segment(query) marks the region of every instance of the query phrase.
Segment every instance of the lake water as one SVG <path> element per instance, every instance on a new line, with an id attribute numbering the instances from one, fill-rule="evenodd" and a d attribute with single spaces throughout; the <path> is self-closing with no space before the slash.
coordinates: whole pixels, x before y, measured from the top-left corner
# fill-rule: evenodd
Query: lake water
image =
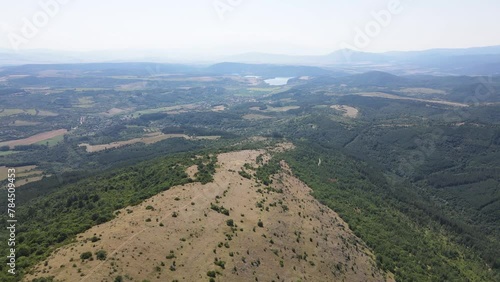
<path id="1" fill-rule="evenodd" d="M 278 77 L 271 79 L 267 79 L 263 81 L 269 85 L 273 86 L 277 86 L 286 85 L 288 82 L 292 77 Z"/>

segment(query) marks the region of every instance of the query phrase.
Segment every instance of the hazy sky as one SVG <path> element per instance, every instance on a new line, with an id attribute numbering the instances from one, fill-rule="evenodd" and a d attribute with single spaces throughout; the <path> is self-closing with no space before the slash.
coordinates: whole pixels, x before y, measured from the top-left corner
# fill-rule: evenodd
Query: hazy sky
<path id="1" fill-rule="evenodd" d="M 418 50 L 441 47 L 463 47 L 500 45 L 500 0 L 478 0 L 474 1 L 456 0 L 288 0 L 81 0 L 0 0 L 0 48 L 32 49 L 37 48 L 73 50 L 130 49 L 164 49 L 205 54 L 232 54 L 252 51 L 291 54 L 323 54 L 339 49 L 346 43 L 363 51 Z M 372 13 L 381 11 L 385 15 L 390 14 L 391 19 L 384 18 L 377 23 Z M 359 35 L 357 31 L 371 29 L 371 35 Z M 398 1 L 401 7 L 391 10 L 387 8 L 392 1 L 395 8 Z M 48 10 L 40 3 L 51 3 Z M 361 45 L 354 40 L 364 37 Z M 31 25 L 38 26 L 34 32 Z"/>

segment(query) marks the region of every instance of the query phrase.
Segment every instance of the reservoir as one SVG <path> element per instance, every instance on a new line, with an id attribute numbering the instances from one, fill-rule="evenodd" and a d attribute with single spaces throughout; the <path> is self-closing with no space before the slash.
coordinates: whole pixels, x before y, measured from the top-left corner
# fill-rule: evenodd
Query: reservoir
<path id="1" fill-rule="evenodd" d="M 263 81 L 269 85 L 273 86 L 277 86 L 286 85 L 288 82 L 292 77 L 278 77 L 271 79 L 267 79 Z"/>

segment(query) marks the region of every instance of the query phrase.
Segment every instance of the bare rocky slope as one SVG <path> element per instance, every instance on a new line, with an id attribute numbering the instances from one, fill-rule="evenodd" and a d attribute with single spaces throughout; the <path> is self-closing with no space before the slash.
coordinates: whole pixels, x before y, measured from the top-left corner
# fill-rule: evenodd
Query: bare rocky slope
<path id="1" fill-rule="evenodd" d="M 265 160 L 268 156 L 266 150 L 247 150 L 218 154 L 218 166 L 212 183 L 205 184 L 195 183 L 174 187 L 145 201 L 138 205 L 122 209 L 114 220 L 94 227 L 79 235 L 76 242 L 58 249 L 44 262 L 37 265 L 24 279 L 31 282 L 32 278 L 54 276 L 56 281 L 378 281 L 392 280 L 376 267 L 373 255 L 363 242 L 353 234 L 346 223 L 333 211 L 322 205 L 310 195 L 310 188 L 294 176 L 285 162 L 281 162 L 281 171 L 270 186 L 265 186 L 253 177 L 249 179 L 242 176 L 239 172 L 244 170 L 251 174 L 259 156 Z M 190 167 L 187 173 L 196 174 L 196 167 Z"/>

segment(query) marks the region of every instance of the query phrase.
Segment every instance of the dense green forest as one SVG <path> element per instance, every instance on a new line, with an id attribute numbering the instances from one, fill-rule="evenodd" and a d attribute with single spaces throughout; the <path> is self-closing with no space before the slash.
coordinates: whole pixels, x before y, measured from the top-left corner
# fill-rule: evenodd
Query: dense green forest
<path id="1" fill-rule="evenodd" d="M 348 222 L 351 229 L 375 251 L 377 262 L 382 269 L 394 273 L 398 281 L 493 281 L 498 278 L 498 272 L 491 272 L 476 253 L 458 241 L 463 235 L 461 230 L 454 229 L 434 217 L 438 215 L 430 213 L 431 207 L 414 192 L 408 183 L 394 186 L 383 179 L 381 171 L 334 151 L 308 144 L 300 144 L 299 148 L 283 157 L 291 166 L 296 175 L 307 183 L 314 191 L 313 195 L 324 204 L 336 211 Z M 494 255 L 496 250 L 481 249 L 487 255 Z M 320 166 L 317 165 L 320 157 L 322 161 Z M 494 260 L 499 257 L 489 257 Z"/>

